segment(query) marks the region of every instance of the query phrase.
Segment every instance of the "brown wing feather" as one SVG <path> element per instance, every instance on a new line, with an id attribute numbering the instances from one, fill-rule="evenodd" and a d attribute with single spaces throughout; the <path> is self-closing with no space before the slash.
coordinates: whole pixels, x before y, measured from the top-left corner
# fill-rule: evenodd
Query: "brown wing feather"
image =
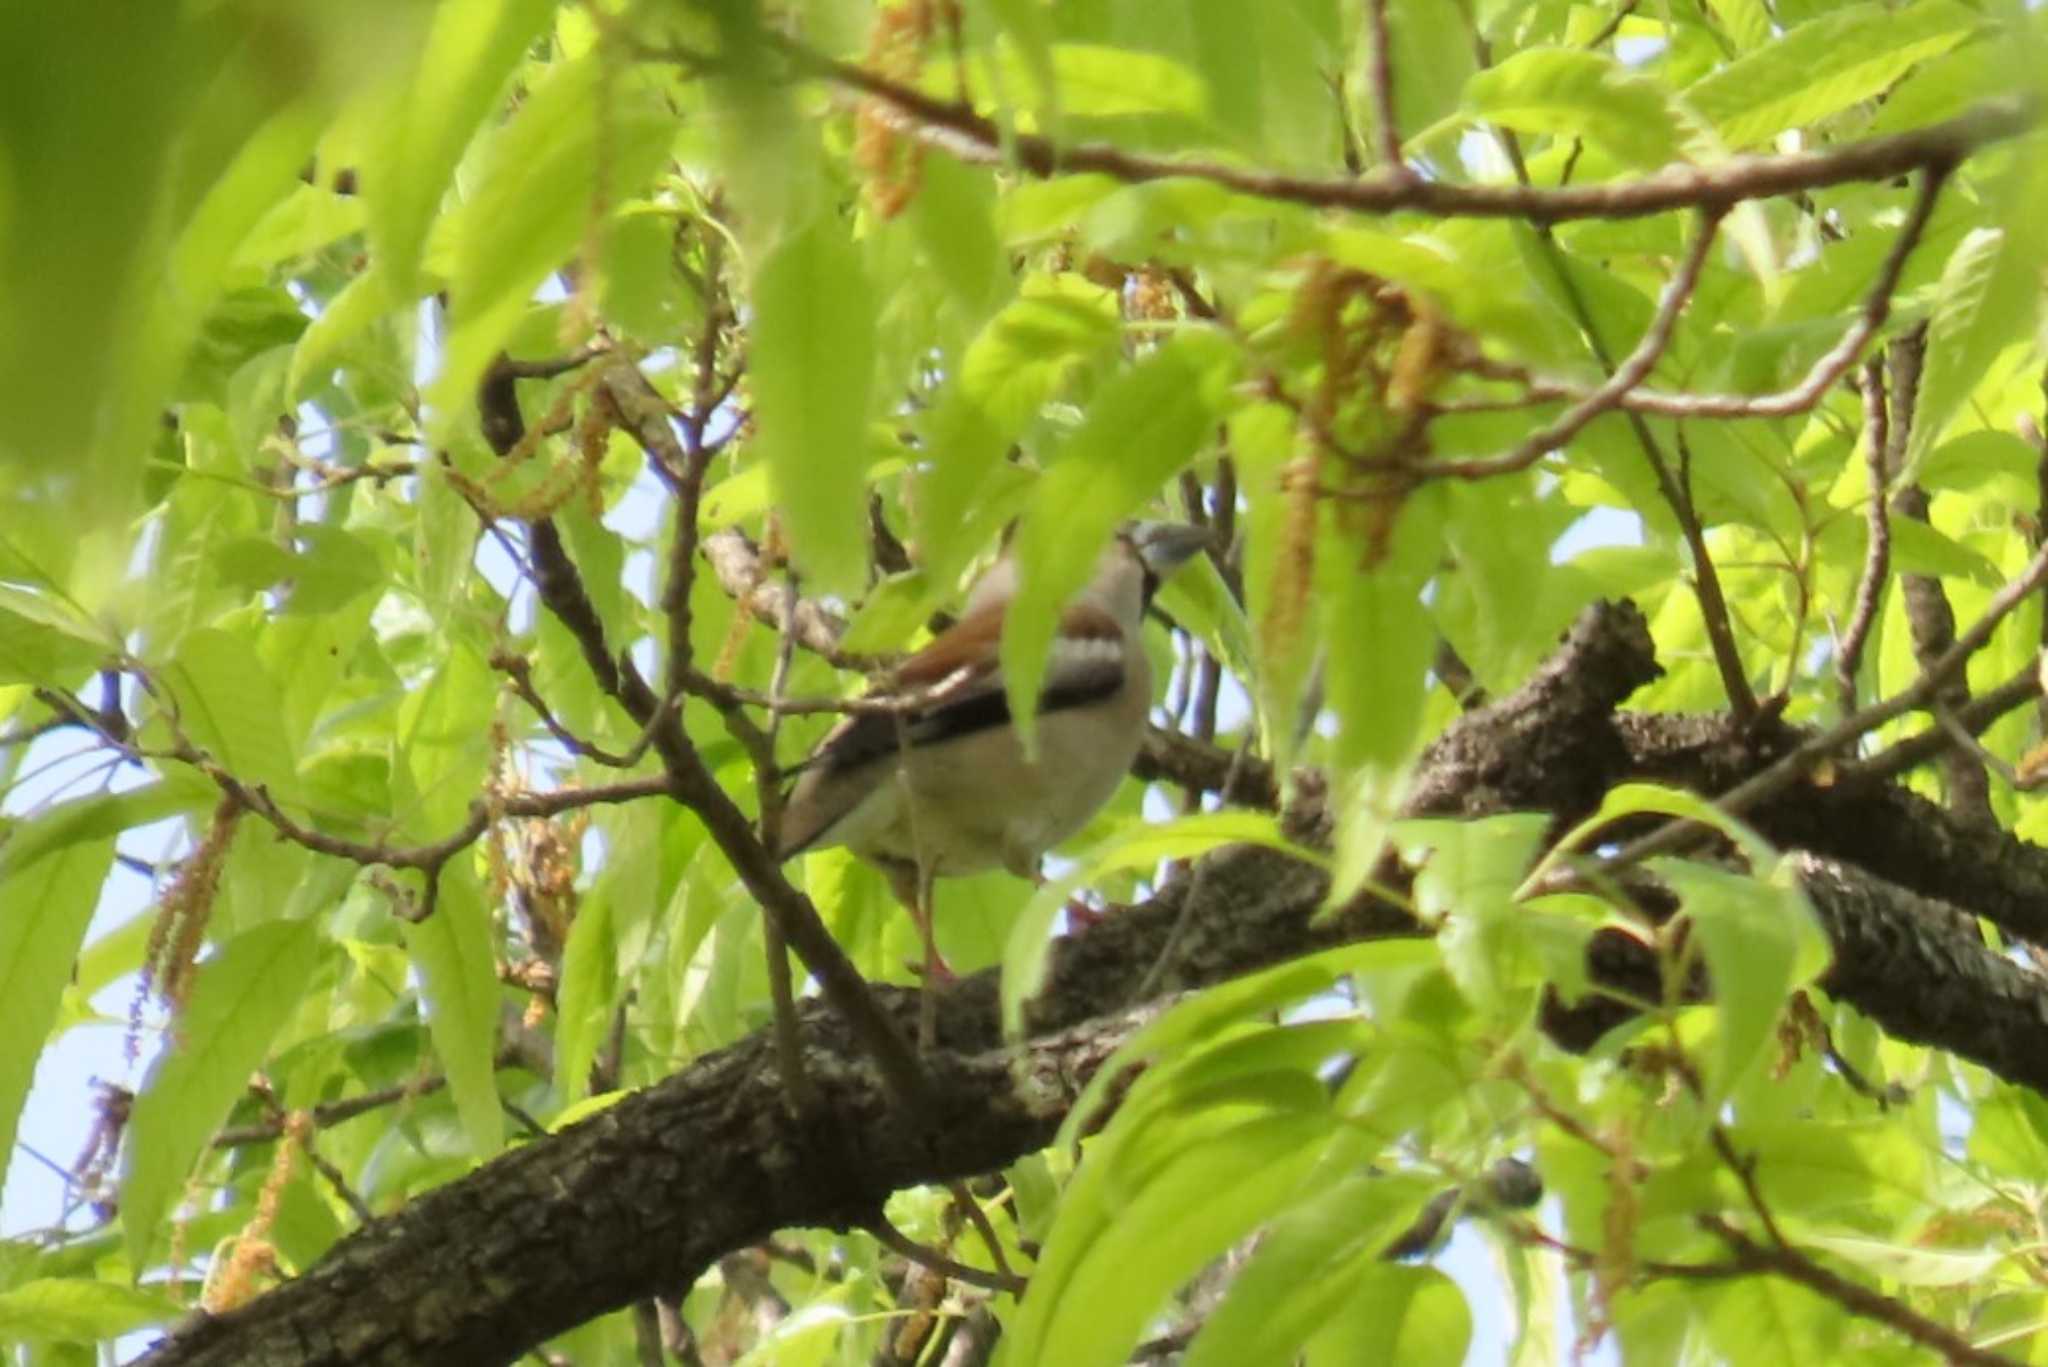
<path id="1" fill-rule="evenodd" d="M 891 676 L 891 685 L 868 696 L 879 697 L 936 689 L 919 708 L 900 716 L 865 714 L 850 717 L 832 729 L 805 762 L 785 815 L 781 854 L 786 858 L 820 839 L 862 799 L 863 784 L 848 779 L 852 772 L 903 747 L 934 744 L 1010 722 L 1010 713 L 995 665 L 1003 618 L 999 604 L 968 616 L 904 662 Z M 1074 604 L 1061 615 L 1060 640 L 1069 650 L 1056 650 L 1040 707 L 1046 711 L 1084 705 L 1115 693 L 1125 678 L 1120 651 L 1101 648 L 1122 643 L 1122 628 L 1111 614 L 1089 604 Z"/>

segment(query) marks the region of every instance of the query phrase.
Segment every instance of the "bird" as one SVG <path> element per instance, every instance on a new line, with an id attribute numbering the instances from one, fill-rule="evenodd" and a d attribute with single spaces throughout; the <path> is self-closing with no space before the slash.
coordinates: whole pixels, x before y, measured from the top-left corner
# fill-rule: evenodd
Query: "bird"
<path id="1" fill-rule="evenodd" d="M 1108 801 L 1137 754 L 1152 699 L 1152 673 L 1139 631 L 1158 585 L 1210 543 L 1206 530 L 1185 524 L 1141 521 L 1125 524 L 1100 556 L 1090 582 L 1062 609 L 1040 698 L 1034 759 L 1027 757 L 1010 712 L 999 656 L 1005 612 L 1018 587 L 1017 566 L 1007 552 L 972 586 L 958 621 L 887 674 L 863 700 L 884 705 L 852 713 L 834 727 L 799 766 L 781 814 L 776 853 L 783 861 L 819 847 L 844 846 L 880 870 L 912 917 L 922 941 L 926 985 L 952 975 L 933 939 L 931 912 L 934 880 L 1001 868 L 1037 883 L 1043 853 L 1075 834 Z"/>

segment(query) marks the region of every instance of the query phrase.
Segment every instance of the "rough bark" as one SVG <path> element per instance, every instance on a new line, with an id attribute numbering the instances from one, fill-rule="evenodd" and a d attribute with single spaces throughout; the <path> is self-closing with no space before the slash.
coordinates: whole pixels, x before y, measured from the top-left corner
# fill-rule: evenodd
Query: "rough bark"
<path id="1" fill-rule="evenodd" d="M 1056 947 L 1046 991 L 1030 1011 L 1023 1044 L 1001 1040 L 993 973 L 957 982 L 939 998 L 939 1049 L 927 1059 L 941 1102 L 916 1118 L 891 1108 L 881 1083 L 833 1016 L 815 1006 L 803 1015 L 803 1048 L 822 1106 L 805 1119 L 786 1113 L 768 1038 L 749 1038 L 559 1134 L 536 1140 L 347 1238 L 313 1269 L 235 1312 L 185 1325 L 148 1359 L 152 1364 L 476 1364 L 508 1361 L 525 1348 L 605 1311 L 685 1287 L 722 1255 L 785 1227 L 860 1225 L 894 1189 L 996 1169 L 1047 1142 L 1083 1085 L 1139 1024 L 1175 994 L 1339 941 L 1422 933 L 1398 911 L 1366 900 L 1311 924 L 1328 886 L 1312 866 L 1265 849 L 1231 848 L 1212 855 L 1151 899 Z M 1971 917 L 1981 915 L 2035 938 L 2048 931 L 2048 853 L 2000 833 L 1967 830 L 1937 807 L 1893 786 L 1806 783 L 1748 815 L 1767 837 L 1790 849 L 1836 951 L 1823 987 L 1898 1037 L 1949 1050 L 2016 1082 L 2048 1090 L 2048 1006 L 2041 976 L 1984 946 Z M 1511 809 L 1550 811 L 1561 823 L 1592 809 L 1613 782 L 1646 777 L 1719 793 L 1797 743 L 1788 727 L 1735 728 L 1723 718 L 1616 714 L 1615 707 L 1657 671 L 1643 619 L 1626 604 L 1590 608 L 1538 674 L 1518 692 L 1458 719 L 1420 761 L 1411 811 L 1476 816 Z M 1591 952 L 1596 979 L 1623 984 L 1642 969 L 1627 944 L 1601 942 Z M 1594 1000 L 1555 1021 L 1561 1041 L 1594 1037 L 1618 1016 Z M 1318 828 L 1313 782 L 1298 782 L 1297 830 Z M 910 993 L 880 989 L 906 1022 L 916 1007 Z"/>

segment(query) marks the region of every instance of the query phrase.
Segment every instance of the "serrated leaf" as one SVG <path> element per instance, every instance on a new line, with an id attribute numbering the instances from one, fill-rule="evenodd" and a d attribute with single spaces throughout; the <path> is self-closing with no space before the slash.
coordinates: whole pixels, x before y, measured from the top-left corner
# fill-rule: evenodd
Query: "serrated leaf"
<path id="1" fill-rule="evenodd" d="M 1758 1060 L 1773 1035 L 1779 1014 L 1792 990 L 1825 970 L 1829 955 L 1825 935 L 1803 893 L 1795 886 L 1737 875 L 1686 860 L 1654 860 L 1651 867 L 1673 887 L 1703 948 L 1720 1020 L 1710 1083 L 1711 1099 L 1724 1098 Z"/>
<path id="2" fill-rule="evenodd" d="M 283 700 L 252 642 L 241 633 L 202 627 L 185 635 L 172 662 L 159 673 L 177 699 L 179 722 L 186 736 L 224 769 L 246 783 L 267 785 L 279 798 L 289 798 L 296 789 L 296 766 L 290 739 L 285 729 Z"/>
<path id="3" fill-rule="evenodd" d="M 1958 577 L 1970 579 L 1987 587 L 1996 587 L 2004 581 L 2004 575 L 1987 556 L 1947 536 L 1928 524 L 1914 518 L 1894 517 L 1890 523 L 1895 570 L 1937 577 Z"/>
<path id="4" fill-rule="evenodd" d="M 1455 1367 L 1465 1361 L 1472 1334 L 1472 1314 L 1461 1289 L 1439 1269 L 1380 1263 L 1362 1271 L 1351 1297 L 1342 1305 L 1337 1319 L 1309 1342 L 1308 1367 L 1337 1367 L 1341 1364 L 1376 1362 L 1400 1363 L 1407 1367 Z"/>
<path id="5" fill-rule="evenodd" d="M 183 1312 L 177 1302 L 155 1292 L 111 1282 L 68 1277 L 37 1278 L 0 1293 L 0 1341 L 22 1344 L 45 1343 L 74 1343 L 101 1346 L 150 1324 L 166 1322 Z"/>
<path id="6" fill-rule="evenodd" d="M 1979 227 L 1967 232 L 1944 266 L 1926 336 L 1926 349 L 1905 468 L 1898 478 L 1909 483 L 2005 347 L 2026 337 L 2038 310 L 2039 227 L 2027 224 L 2014 227 Z M 2039 188 L 2030 198 L 2041 198 Z"/>
<path id="7" fill-rule="evenodd" d="M 1188 1148 L 1156 1172 L 1129 1200 L 1106 1205 L 1106 1164 L 1084 1164 L 1048 1237 L 1030 1286 L 1006 1335 L 1006 1361 L 1021 1366 L 1095 1367 L 1123 1363 L 1145 1324 L 1174 1288 L 1288 1202 L 1320 1156 L 1332 1122 L 1327 1113 L 1282 1112 L 1253 1119 Z"/>
<path id="8" fill-rule="evenodd" d="M 1013 1034 L 1021 1027 L 1022 1006 L 1042 983 L 1052 923 L 1074 891 L 1117 870 L 1150 870 L 1165 860 L 1195 857 L 1228 843 L 1256 843 L 1319 863 L 1318 857 L 1284 838 L 1273 815 L 1244 810 L 1192 815 L 1161 824 L 1139 823 L 1128 826 L 1079 858 L 1069 873 L 1043 884 L 1017 919 L 1005 954 L 1002 993 L 1005 1028 Z"/>
<path id="9" fill-rule="evenodd" d="M 600 889 L 580 902 L 563 954 L 554 1049 L 556 1094 L 566 1101 L 577 1101 L 589 1092 L 592 1065 L 609 1026 L 617 984 L 617 943 L 612 930 L 611 897 Z"/>
<path id="10" fill-rule="evenodd" d="M 1086 417 L 1037 486 L 1009 550 L 1019 567 L 1019 587 L 1005 614 L 1001 651 L 1010 711 L 1027 751 L 1033 743 L 1038 696 L 1045 674 L 1058 612 L 1091 578 L 1098 556 L 1115 530 L 1196 454 L 1210 435 L 1235 358 L 1220 339 L 1206 332 L 1182 333 L 1108 382 L 1092 401 Z"/>
<path id="11" fill-rule="evenodd" d="M 176 1020 L 175 1037 L 135 1101 L 125 1145 L 127 1164 L 121 1188 L 120 1207 L 130 1264 L 137 1269 L 147 1266 L 162 1231 L 161 1226 L 207 1140 L 247 1086 L 250 1073 L 261 1064 L 273 1036 L 298 1005 L 320 958 L 323 943 L 316 927 L 308 922 L 282 921 L 260 925 L 233 938 L 198 969 L 189 1003 Z"/>
<path id="12" fill-rule="evenodd" d="M 863 478 L 872 389 L 876 327 L 875 300 L 857 251 L 836 219 L 819 218 L 778 245 L 757 270 L 750 292 L 755 313 L 748 368 L 757 430 L 755 443 L 769 469 L 776 506 L 782 511 L 792 551 L 812 591 L 849 592 L 863 582 L 865 566 L 866 506 Z"/>
<path id="13" fill-rule="evenodd" d="M 113 857 L 111 838 L 66 845 L 48 856 L 0 872 L 0 1153 L 12 1153 L 18 1119 L 33 1079 L 36 1064 L 56 1019 L 64 992 Z"/>
<path id="14" fill-rule="evenodd" d="M 494 131 L 479 156 L 474 190 L 454 220 L 455 261 L 450 293 L 450 327 L 435 387 L 438 430 L 447 431 L 473 406 L 474 386 L 493 356 L 508 343 L 541 283 L 600 235 L 615 202 L 642 193 L 674 140 L 674 120 L 645 81 L 627 72 L 613 71 L 607 58 L 596 55 L 551 67 L 508 122 Z M 602 271 L 602 259 L 582 263 L 587 272 Z"/>
<path id="15" fill-rule="evenodd" d="M 1737 148 L 1759 143 L 1786 129 L 1810 125 L 1878 95 L 1916 65 L 1964 40 L 1982 21 L 1981 16 L 1953 0 L 1924 0 L 1904 7 L 1872 3 L 1848 6 L 1800 25 L 1772 43 L 1717 69 L 1685 90 L 1686 103 L 1712 122 L 1722 142 Z"/>
<path id="16" fill-rule="evenodd" d="M 432 1039 L 474 1157 L 487 1159 L 503 1144 L 503 1119 L 494 1076 L 499 987 L 488 913 L 472 874 L 452 866 L 443 870 L 434 914 L 404 927 L 407 949 L 420 974 Z"/>
<path id="17" fill-rule="evenodd" d="M 556 8 L 545 0 L 449 0 L 437 8 L 432 27 L 411 69 L 394 76 L 377 121 L 377 130 L 361 159 L 371 248 L 394 301 L 408 301 L 418 291 L 416 272 L 426 234 L 461 154 L 494 104 L 508 75 Z"/>
<path id="18" fill-rule="evenodd" d="M 1641 167 L 1657 167 L 1677 158 L 1685 139 L 1663 83 L 1631 72 L 1606 55 L 1577 48 L 1529 48 L 1476 73 L 1466 85 L 1462 104 L 1474 116 L 1523 131 L 1589 138 L 1626 163 Z"/>
<path id="19" fill-rule="evenodd" d="M 147 784 L 124 793 L 102 794 L 51 805 L 33 819 L 10 832 L 0 851 L 0 880 L 16 877 L 39 860 L 82 842 L 119 834 L 124 830 L 197 809 L 217 796 L 211 784 L 185 776 Z"/>
<path id="20" fill-rule="evenodd" d="M 1383 1247 L 1415 1218 L 1435 1193 L 1436 1184 L 1420 1176 L 1354 1174 L 1333 1183 L 1323 1195 L 1287 1213 L 1266 1231 L 1252 1255 L 1233 1277 L 1223 1302 L 1207 1317 L 1184 1359 L 1184 1367 L 1233 1367 L 1247 1363 L 1290 1361 L 1318 1328 L 1359 1292 L 1359 1277 L 1368 1273 Z M 1364 1360 L 1407 1361 L 1397 1357 Z"/>

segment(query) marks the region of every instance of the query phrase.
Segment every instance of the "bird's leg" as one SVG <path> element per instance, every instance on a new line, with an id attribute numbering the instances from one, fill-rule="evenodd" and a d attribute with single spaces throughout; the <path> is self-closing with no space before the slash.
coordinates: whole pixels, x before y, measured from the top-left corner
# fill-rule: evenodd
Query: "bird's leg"
<path id="1" fill-rule="evenodd" d="M 917 865 L 892 863 L 889 867 L 889 876 L 893 891 L 909 912 L 919 935 L 924 953 L 920 974 L 919 1044 L 921 1051 L 929 1052 L 936 1043 L 936 987 L 954 981 L 955 975 L 937 947 L 932 921 L 934 873 Z"/>

